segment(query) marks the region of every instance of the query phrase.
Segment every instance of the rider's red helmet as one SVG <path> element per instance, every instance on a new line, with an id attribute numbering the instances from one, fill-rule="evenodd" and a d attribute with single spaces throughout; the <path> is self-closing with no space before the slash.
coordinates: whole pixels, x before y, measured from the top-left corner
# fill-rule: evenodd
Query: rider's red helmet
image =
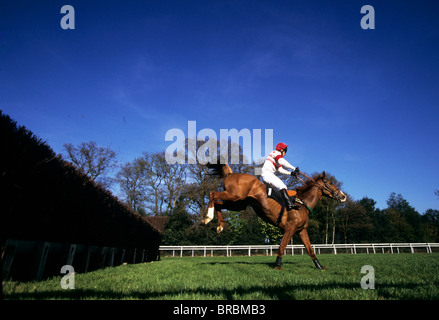
<path id="1" fill-rule="evenodd" d="M 276 146 L 276 150 L 278 151 L 285 150 L 286 152 L 288 145 L 285 144 L 281 142 L 282 143 L 278 143 Z"/>

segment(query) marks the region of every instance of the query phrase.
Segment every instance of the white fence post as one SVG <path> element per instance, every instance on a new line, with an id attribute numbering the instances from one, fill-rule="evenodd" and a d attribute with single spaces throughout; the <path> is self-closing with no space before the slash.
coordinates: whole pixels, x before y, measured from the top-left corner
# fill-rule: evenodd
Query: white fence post
<path id="1" fill-rule="evenodd" d="M 433 253 L 433 248 L 439 248 L 439 243 L 374 243 L 370 244 L 334 244 L 330 245 L 326 244 L 318 244 L 312 245 L 313 250 L 320 255 L 321 249 L 331 249 L 329 253 L 337 254 L 340 252 L 336 249 L 341 249 L 350 250 L 351 254 L 357 254 L 357 248 L 365 249 L 368 254 L 370 247 L 375 255 L 377 249 L 381 248 L 382 253 L 385 253 L 385 248 L 388 247 L 393 254 L 396 247 L 396 253 L 400 253 L 400 248 L 410 248 L 410 253 L 416 253 L 415 248 L 425 248 L 427 253 Z M 218 250 L 222 251 L 226 250 L 226 257 L 232 257 L 232 250 L 238 250 L 242 253 L 242 250 L 247 250 L 247 256 L 252 256 L 251 250 L 260 250 L 265 253 L 266 256 L 273 256 L 273 246 L 276 250 L 278 246 L 268 245 L 231 245 L 229 246 L 160 246 L 160 251 L 171 251 L 174 258 L 176 251 L 180 250 L 180 257 L 183 257 L 184 251 L 191 251 L 191 256 L 196 256 L 195 251 L 202 251 L 205 258 L 208 255 L 206 250 L 210 249 L 210 257 L 214 256 L 213 252 Z M 291 248 L 291 254 L 294 255 L 294 249 L 300 249 L 303 256 L 304 252 L 304 245 L 290 245 L 287 249 Z M 326 250 L 322 251 L 324 253 L 329 252 Z M 201 252 L 199 254 L 201 257 Z M 439 250 L 434 251 L 438 252 Z"/>

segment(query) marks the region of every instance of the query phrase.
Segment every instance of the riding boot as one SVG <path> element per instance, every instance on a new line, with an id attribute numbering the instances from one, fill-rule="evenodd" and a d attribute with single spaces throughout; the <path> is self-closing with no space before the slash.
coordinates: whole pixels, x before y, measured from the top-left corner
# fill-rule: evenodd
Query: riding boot
<path id="1" fill-rule="evenodd" d="M 284 189 L 280 190 L 283 197 L 285 201 L 288 212 L 289 211 L 293 209 L 297 210 L 297 209 L 301 208 L 298 206 L 293 204 L 293 203 L 290 198 L 288 194 L 287 189 Z"/>

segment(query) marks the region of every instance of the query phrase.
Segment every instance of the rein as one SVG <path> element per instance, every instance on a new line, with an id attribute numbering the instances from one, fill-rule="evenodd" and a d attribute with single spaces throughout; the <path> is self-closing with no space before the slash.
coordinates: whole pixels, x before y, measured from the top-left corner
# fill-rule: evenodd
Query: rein
<path id="1" fill-rule="evenodd" d="M 300 175 L 301 173 L 302 175 L 315 183 L 316 183 L 316 181 L 302 172 L 300 171 L 299 170 Z M 296 177 L 304 183 L 306 182 L 298 176 Z"/>
<path id="2" fill-rule="evenodd" d="M 311 215 L 312 214 L 314 213 L 313 209 L 309 207 L 306 203 L 302 201 L 303 203 L 309 211 Z M 300 175 L 301 174 L 315 183 L 317 182 L 313 179 L 309 177 L 303 173 L 299 171 Z M 305 184 L 306 182 L 297 175 L 295 176 Z"/>
<path id="3" fill-rule="evenodd" d="M 334 198 L 338 200 L 340 198 L 339 191 L 336 192 L 327 186 L 326 181 L 327 180 L 323 179 L 323 186 L 319 184 L 312 178 L 303 173 L 304 172 L 299 171 L 299 173 L 313 182 L 314 182 L 315 185 L 323 191 L 323 190 L 327 190 Z M 306 182 L 298 176 L 296 177 L 304 183 Z M 307 205 L 308 209 L 311 209 L 308 207 Z M 312 210 L 311 211 L 312 213 Z"/>

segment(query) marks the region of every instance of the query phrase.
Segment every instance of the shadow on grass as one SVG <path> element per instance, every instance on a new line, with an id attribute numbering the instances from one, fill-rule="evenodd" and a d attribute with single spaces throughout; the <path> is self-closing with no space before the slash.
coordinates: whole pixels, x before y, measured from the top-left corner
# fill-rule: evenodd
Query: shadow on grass
<path id="1" fill-rule="evenodd" d="M 200 264 L 215 265 L 256 265 L 265 266 L 269 269 L 275 270 L 276 265 L 275 261 L 266 262 L 254 261 L 256 262 L 238 261 L 229 261 L 231 262 L 224 261 L 220 261 L 218 262 L 200 262 Z M 304 264 L 300 262 L 288 261 L 283 261 L 282 264 L 282 268 L 289 266 L 300 266 L 301 268 L 306 267 L 304 268 L 308 267 L 311 269 L 319 270 L 313 263 L 311 259 L 309 261 L 309 265 L 302 265 Z"/>
<path id="2" fill-rule="evenodd" d="M 269 287 L 261 286 L 240 287 L 232 289 L 209 289 L 205 288 L 187 289 L 178 289 L 167 291 L 154 292 L 136 291 L 132 291 L 126 294 L 125 293 L 111 290 L 106 291 L 86 289 L 78 289 L 61 291 L 57 290 L 26 293 L 21 293 L 3 294 L 4 300 L 32 299 L 39 300 L 59 299 L 76 300 L 88 299 L 107 300 L 134 299 L 142 300 L 155 299 L 179 299 L 178 297 L 189 295 L 200 296 L 201 299 L 210 300 L 205 296 L 219 297 L 226 300 L 234 300 L 237 296 L 239 297 L 255 293 L 260 293 L 275 300 L 293 300 L 302 299 L 297 292 L 309 291 L 313 292 L 325 290 L 353 290 L 359 288 L 359 283 L 354 283 L 330 282 L 331 283 L 313 284 L 301 284 Z M 424 287 L 424 284 L 416 283 L 403 283 L 399 284 L 391 283 L 381 283 L 378 288 L 380 298 L 389 299 L 413 299 L 409 292 L 404 296 L 392 294 L 392 290 L 397 290 L 408 289 L 413 292 Z M 424 298 L 420 297 L 419 299 L 432 299 L 434 300 L 439 298 L 439 289 L 433 295 Z M 439 282 L 432 283 L 432 285 L 439 287 Z M 320 296 L 316 293 L 316 297 Z"/>

